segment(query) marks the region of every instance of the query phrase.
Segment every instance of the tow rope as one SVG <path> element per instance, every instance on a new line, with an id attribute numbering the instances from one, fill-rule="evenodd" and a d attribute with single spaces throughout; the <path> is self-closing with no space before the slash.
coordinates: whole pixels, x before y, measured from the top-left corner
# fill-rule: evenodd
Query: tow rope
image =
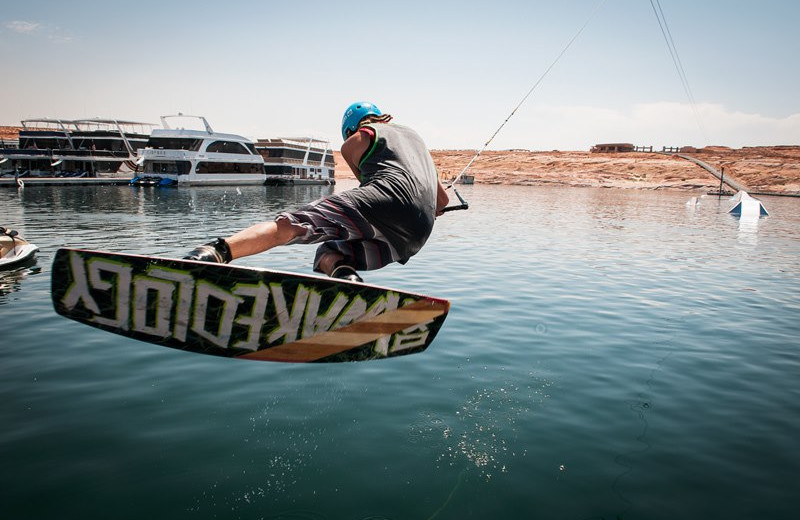
<path id="1" fill-rule="evenodd" d="M 601 0 L 586 21 L 564 47 L 554 60 L 533 85 L 496 130 L 472 158 L 459 174 L 455 177 L 445 189 L 452 189 L 459 200 L 462 204 L 444 208 L 443 212 L 466 209 L 470 206 L 457 191 L 454 186 L 470 167 L 489 145 L 507 123 L 531 95 L 562 57 L 584 30 L 592 19 L 602 6 L 606 0 Z"/>

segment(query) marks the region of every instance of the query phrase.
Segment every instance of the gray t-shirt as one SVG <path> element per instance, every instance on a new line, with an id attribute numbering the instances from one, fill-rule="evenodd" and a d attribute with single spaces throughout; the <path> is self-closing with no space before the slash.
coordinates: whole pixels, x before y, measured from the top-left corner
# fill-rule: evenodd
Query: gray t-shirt
<path id="1" fill-rule="evenodd" d="M 431 155 L 419 135 L 410 128 L 393 124 L 369 124 L 376 134 L 374 143 L 362 158 L 359 165 L 361 184 L 358 188 L 341 193 L 342 197 L 349 199 L 365 218 L 383 233 L 400 255 L 403 263 L 420 250 L 431 234 L 435 217 L 438 177 Z"/>

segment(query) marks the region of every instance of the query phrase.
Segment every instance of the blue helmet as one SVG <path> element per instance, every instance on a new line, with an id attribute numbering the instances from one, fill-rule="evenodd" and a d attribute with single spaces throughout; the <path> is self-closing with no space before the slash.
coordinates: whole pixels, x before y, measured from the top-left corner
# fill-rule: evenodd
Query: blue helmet
<path id="1" fill-rule="evenodd" d="M 383 113 L 374 104 L 367 102 L 355 102 L 348 107 L 344 114 L 342 121 L 342 136 L 345 141 L 348 137 L 348 132 L 354 133 L 357 129 L 359 124 L 363 118 L 369 115 L 375 115 L 379 116 Z"/>

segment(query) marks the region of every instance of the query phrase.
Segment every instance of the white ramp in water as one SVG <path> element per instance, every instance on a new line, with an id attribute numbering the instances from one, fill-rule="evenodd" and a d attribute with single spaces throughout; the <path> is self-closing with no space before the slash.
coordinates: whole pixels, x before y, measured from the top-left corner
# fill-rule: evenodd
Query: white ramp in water
<path id="1" fill-rule="evenodd" d="M 738 216 L 741 218 L 748 218 L 764 216 L 768 216 L 768 213 L 761 201 L 752 197 L 746 191 L 739 191 L 732 199 L 734 205 L 728 212 L 733 215 Z"/>

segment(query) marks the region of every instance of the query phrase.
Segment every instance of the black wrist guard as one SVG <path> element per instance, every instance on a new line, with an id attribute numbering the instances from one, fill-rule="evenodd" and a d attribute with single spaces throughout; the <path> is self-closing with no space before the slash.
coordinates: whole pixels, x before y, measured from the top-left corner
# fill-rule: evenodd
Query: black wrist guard
<path id="1" fill-rule="evenodd" d="M 229 263 L 232 259 L 232 255 L 229 247 L 226 241 L 222 238 L 218 238 L 217 240 L 207 243 L 196 248 L 183 257 L 184 259 L 207 262 L 218 263 Z"/>

